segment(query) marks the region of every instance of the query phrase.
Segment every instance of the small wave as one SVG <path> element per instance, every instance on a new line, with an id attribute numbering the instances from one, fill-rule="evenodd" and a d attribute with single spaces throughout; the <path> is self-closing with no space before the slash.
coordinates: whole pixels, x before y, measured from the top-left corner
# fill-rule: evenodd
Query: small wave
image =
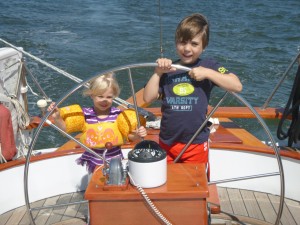
<path id="1" fill-rule="evenodd" d="M 67 30 L 63 30 L 59 31 L 52 31 L 47 33 L 55 34 L 59 34 L 63 35 L 74 34 L 74 35 L 76 34 L 72 32 Z"/>

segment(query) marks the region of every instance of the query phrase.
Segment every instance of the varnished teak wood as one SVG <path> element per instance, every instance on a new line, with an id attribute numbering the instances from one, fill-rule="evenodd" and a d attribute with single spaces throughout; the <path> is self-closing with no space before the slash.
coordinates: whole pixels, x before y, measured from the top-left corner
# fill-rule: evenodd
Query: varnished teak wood
<path id="1" fill-rule="evenodd" d="M 203 164 L 168 164 L 167 180 L 166 184 L 156 188 L 144 189 L 148 196 L 163 215 L 173 224 L 207 225 L 207 208 L 206 199 L 209 195 L 205 168 Z M 141 195 L 134 186 L 129 185 L 127 190 L 121 191 L 107 191 L 103 190 L 103 179 L 99 179 L 95 182 L 92 178 L 86 190 L 85 197 L 89 202 L 91 225 L 106 224 L 106 225 L 113 224 L 129 224 L 133 225 L 138 224 L 162 224 L 152 212 Z"/>

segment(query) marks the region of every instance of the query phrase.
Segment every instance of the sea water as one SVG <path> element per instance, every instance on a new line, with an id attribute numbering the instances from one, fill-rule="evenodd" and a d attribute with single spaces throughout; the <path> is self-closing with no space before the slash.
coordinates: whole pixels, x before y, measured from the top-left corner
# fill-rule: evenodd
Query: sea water
<path id="1" fill-rule="evenodd" d="M 95 75 L 110 68 L 135 63 L 154 62 L 160 56 L 176 59 L 174 40 L 174 33 L 177 25 L 181 19 L 192 13 L 203 13 L 208 18 L 210 25 L 210 42 L 202 57 L 215 58 L 228 69 L 238 75 L 244 86 L 241 95 L 254 106 L 262 106 L 288 66 L 297 53 L 300 45 L 300 35 L 299 31 L 300 23 L 300 0 L 283 1 L 279 0 L 250 1 L 244 0 L 220 1 L 215 0 L 207 1 L 192 0 L 188 1 L 138 1 L 134 0 L 126 1 L 118 1 L 72 0 L 60 1 L 13 0 L 0 2 L 0 37 L 17 46 L 21 46 L 26 51 L 83 80 Z M 57 101 L 76 85 L 75 82 L 42 65 L 26 57 L 27 65 L 39 81 L 45 92 L 53 101 Z M 270 103 L 271 106 L 285 106 L 291 90 L 296 69 L 294 66 L 288 76 Z M 37 144 L 37 148 L 52 147 L 65 141 L 56 131 L 46 128 Z M 133 74 L 135 82 L 135 90 L 143 87 L 151 74 L 152 69 L 145 73 Z M 29 106 L 31 115 L 39 115 L 39 110 L 36 105 L 38 98 L 29 93 L 30 99 Z M 126 99 L 131 93 L 129 86 L 125 78 L 120 78 L 122 92 L 121 97 Z M 93 103 L 77 93 L 76 97 L 71 97 L 68 102 L 89 105 Z M 211 105 L 216 104 L 220 100 L 222 90 L 216 90 L 211 98 Z M 253 130 L 258 129 L 257 134 L 261 136 L 262 130 L 251 122 L 245 125 L 248 129 Z M 229 98 L 225 104 L 238 105 L 241 104 L 234 99 Z M 268 122 L 271 128 L 276 128 L 277 124 Z M 32 88 L 36 91 L 36 87 L 32 84 Z M 0 42 L 0 47 L 6 46 Z"/>

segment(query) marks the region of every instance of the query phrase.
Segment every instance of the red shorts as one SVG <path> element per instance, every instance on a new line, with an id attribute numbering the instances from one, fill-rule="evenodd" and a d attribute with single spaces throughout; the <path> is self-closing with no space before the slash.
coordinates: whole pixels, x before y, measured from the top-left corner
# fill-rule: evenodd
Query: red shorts
<path id="1" fill-rule="evenodd" d="M 209 148 L 207 140 L 206 142 L 205 142 L 201 144 L 191 144 L 186 150 L 178 161 L 178 163 L 204 163 L 206 166 L 206 170 L 208 181 L 210 180 L 210 176 L 209 155 Z M 183 143 L 176 143 L 170 146 L 165 144 L 161 141 L 159 141 L 160 146 L 167 152 L 167 162 L 169 163 L 173 163 L 176 158 L 181 152 L 185 146 L 187 144 Z"/>
<path id="2" fill-rule="evenodd" d="M 191 163 L 208 163 L 208 153 L 209 149 L 208 146 L 208 142 L 205 142 L 201 144 L 191 144 L 186 150 L 181 157 L 178 162 Z M 160 146 L 165 150 L 167 151 L 167 161 L 168 163 L 173 162 L 183 149 L 184 148 L 186 144 L 184 143 L 176 143 L 170 146 L 165 144 L 161 141 L 159 141 Z"/>

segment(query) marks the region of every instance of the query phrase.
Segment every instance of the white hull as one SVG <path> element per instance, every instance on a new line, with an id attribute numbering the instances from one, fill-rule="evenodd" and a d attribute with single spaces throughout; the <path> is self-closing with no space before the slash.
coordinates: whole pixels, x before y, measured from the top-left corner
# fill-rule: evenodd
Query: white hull
<path id="1" fill-rule="evenodd" d="M 241 151 L 224 150 L 212 149 L 210 153 L 211 177 L 211 181 L 214 181 L 239 177 L 251 176 L 256 175 L 270 173 L 279 172 L 277 161 L 274 156 L 265 154 Z M 266 177 L 233 182 L 220 184 L 218 185 L 225 187 L 231 187 L 268 193 L 276 195 L 280 195 L 280 175 L 276 176 L 272 176 Z M 296 179 L 297 171 L 300 171 L 300 164 L 299 160 L 291 159 L 292 158 L 282 157 L 282 161 L 284 173 L 285 185 L 285 197 L 295 200 L 300 201 L 300 179 Z"/>
<path id="2" fill-rule="evenodd" d="M 29 201 L 31 202 L 57 195 L 85 190 L 88 182 L 88 178 L 86 170 L 84 166 L 80 166 L 75 163 L 80 154 L 66 155 L 68 156 L 56 157 L 30 163 L 28 177 L 28 189 Z M 211 181 L 256 175 L 261 174 L 278 172 L 277 159 L 271 156 L 263 154 L 228 150 L 211 149 L 210 153 L 211 173 Z M 0 191 L 0 215 L 12 209 L 25 205 L 24 192 L 24 165 L 4 170 L 0 172 L 0 180 L 8 182 L 1 182 Z M 262 178 L 245 180 L 236 182 L 218 184 L 221 186 L 238 188 L 269 193 L 271 194 L 280 195 L 280 181 L 279 176 L 271 176 Z M 285 197 L 295 200 L 300 201 L 300 179 L 295 179 L 296 171 L 300 171 L 300 164 L 298 160 L 282 158 L 285 175 L 285 189 L 286 187 Z"/>
<path id="3" fill-rule="evenodd" d="M 76 165 L 75 160 L 80 156 L 78 154 L 52 158 L 36 162 L 30 163 L 28 177 L 28 193 L 30 202 L 31 202 L 65 193 L 75 192 L 85 190 L 88 181 L 87 174 L 85 167 Z M 0 172 L 0 180 L 7 182 L 1 182 L 0 189 L 1 196 L 0 199 L 0 214 L 23 205 L 25 205 L 24 190 L 24 165 L 6 169 Z"/>

